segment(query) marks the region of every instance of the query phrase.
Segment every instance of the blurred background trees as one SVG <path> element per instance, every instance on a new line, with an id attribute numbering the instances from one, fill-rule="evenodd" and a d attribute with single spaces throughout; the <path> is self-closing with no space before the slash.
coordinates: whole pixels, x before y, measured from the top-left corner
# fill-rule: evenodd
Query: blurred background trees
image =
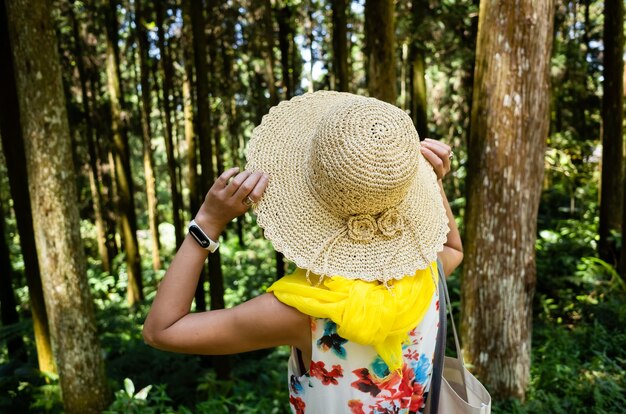
<path id="1" fill-rule="evenodd" d="M 454 147 L 453 171 L 444 183 L 465 239 L 465 264 L 449 281 L 460 313 L 466 357 L 497 400 L 497 409 L 506 412 L 619 412 L 626 403 L 625 355 L 626 284 L 619 272 L 624 217 L 623 136 L 623 0 L 523 1 L 517 6 L 473 0 L 243 0 L 238 2 L 206 0 L 55 0 L 35 14 L 22 11 L 23 3 L 3 0 L 0 9 L 0 217 L 2 221 L 0 247 L 0 412 L 46 412 L 73 411 L 72 398 L 83 394 L 71 390 L 67 358 L 86 362 L 102 399 L 84 403 L 101 408 L 110 392 L 117 389 L 111 412 L 288 412 L 284 371 L 288 351 L 282 348 L 223 358 L 172 355 L 147 348 L 140 339 L 141 324 L 159 282 L 213 178 L 226 167 L 245 165 L 245 147 L 251 132 L 272 105 L 296 95 L 323 88 L 373 96 L 393 103 L 409 112 L 421 137 L 440 138 Z M 254 297 L 292 268 L 264 239 L 251 214 L 230 223 L 218 254 L 211 255 L 195 296 L 195 310 L 224 308 Z M 55 269 L 60 256 L 77 261 L 68 271 Z M 71 345 L 95 330 L 87 347 Z M 22 41 L 43 49 L 27 56 Z M 96 358 L 101 353 L 106 367 L 106 382 Z M 53 207 L 61 199 L 66 207 L 61 216 Z M 78 321 L 58 325 L 60 314 Z M 52 104 L 56 117 L 46 114 Z"/>

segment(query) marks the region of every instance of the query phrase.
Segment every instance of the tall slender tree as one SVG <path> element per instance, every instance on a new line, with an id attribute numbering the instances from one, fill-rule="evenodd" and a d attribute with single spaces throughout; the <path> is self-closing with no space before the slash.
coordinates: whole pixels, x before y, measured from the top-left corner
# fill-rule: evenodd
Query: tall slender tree
<path id="1" fill-rule="evenodd" d="M 624 5 L 623 0 L 605 0 L 604 25 L 603 97 L 602 102 L 602 160 L 601 183 L 599 237 L 598 245 L 600 257 L 606 261 L 613 264 L 617 263 L 616 244 L 612 237 L 611 232 L 621 231 L 623 212 L 624 184 L 623 126 L 623 75 L 624 65 L 623 61 L 624 43 Z"/>
<path id="2" fill-rule="evenodd" d="M 158 33 L 158 44 L 160 55 L 159 66 L 162 82 L 163 99 L 162 102 L 165 121 L 165 125 L 163 129 L 166 151 L 167 163 L 170 180 L 170 190 L 172 202 L 172 213 L 177 247 L 181 245 L 183 240 L 183 228 L 181 216 L 182 200 L 178 185 L 177 172 L 177 162 L 174 149 L 171 101 L 171 96 L 173 92 L 173 68 L 170 56 L 170 52 L 166 45 L 164 15 L 166 2 L 155 2 L 156 14 L 156 21 Z"/>
<path id="3" fill-rule="evenodd" d="M 213 169 L 213 155 L 211 139 L 212 137 L 210 128 L 212 124 L 211 113 L 209 103 L 209 88 L 207 54 L 207 45 L 205 33 L 206 21 L 201 1 L 191 1 L 190 13 L 193 36 L 195 72 L 196 76 L 196 96 L 198 120 L 198 133 L 201 162 L 201 187 L 203 191 L 208 191 L 209 186 L 213 183 L 215 177 Z M 220 252 L 219 248 L 215 253 L 209 255 L 208 262 L 211 303 L 211 309 L 224 309 L 224 294 Z M 226 378 L 230 375 L 228 359 L 222 357 L 213 361 L 219 378 Z M 198 308 L 198 292 L 204 293 L 201 280 L 198 286 L 196 297 L 196 308 Z M 206 6 L 208 10 L 215 10 L 215 2 L 209 1 Z"/>
<path id="4" fill-rule="evenodd" d="M 393 0 L 365 0 L 365 46 L 367 83 L 369 92 L 371 96 L 390 103 L 395 104 L 397 94 L 396 87 L 395 29 L 395 9 Z"/>
<path id="5" fill-rule="evenodd" d="M 13 60 L 13 55 L 10 49 L 8 22 L 6 13 L 5 0 L 0 0 L 0 62 L 0 91 L 0 136 L 6 161 L 9 184 L 16 219 L 28 290 L 39 369 L 44 372 L 56 372 L 52 349 L 48 319 L 45 305 L 36 245 L 34 235 L 30 200 L 28 192 L 28 183 L 24 150 L 24 143 L 19 121 L 20 117 Z"/>
<path id="6" fill-rule="evenodd" d="M 205 21 L 202 1 L 184 0 L 189 1 L 190 21 L 192 30 L 193 48 L 193 53 L 195 73 L 196 106 L 197 108 L 197 132 L 201 167 L 200 184 L 198 190 L 200 194 L 208 188 L 209 177 L 213 174 L 211 139 L 210 130 L 210 118 L 209 97 L 208 78 L 207 49 L 205 31 Z M 195 297 L 197 310 L 206 310 L 206 301 L 204 289 L 204 280 L 200 278 Z M 197 213 L 194 210 L 192 214 Z"/>
<path id="7" fill-rule="evenodd" d="M 419 135 L 422 138 L 428 136 L 427 117 L 427 95 L 425 77 L 425 43 L 423 37 L 425 33 L 423 26 L 425 16 L 428 11 L 428 2 L 425 0 L 413 0 L 411 6 L 411 35 L 409 55 L 410 87 L 410 101 L 411 115 Z"/>
<path id="8" fill-rule="evenodd" d="M 137 226 L 134 199 L 134 186 L 132 180 L 128 142 L 127 130 L 124 118 L 123 96 L 120 88 L 117 10 L 117 0 L 109 0 L 108 4 L 104 5 L 106 20 L 106 62 L 107 88 L 109 95 L 111 115 L 111 126 L 113 142 L 113 155 L 118 203 L 118 213 L 126 259 L 128 279 L 127 295 L 128 303 L 133 306 L 143 299 L 143 284 L 137 236 Z"/>
<path id="9" fill-rule="evenodd" d="M 481 2 L 472 111 L 472 127 L 469 145 L 467 187 L 467 208 L 465 220 L 465 259 L 462 278 L 462 333 L 466 360 L 472 364 L 480 377 L 487 382 L 497 398 L 514 397 L 523 399 L 529 382 L 532 310 L 532 301 L 536 277 L 535 254 L 537 214 L 543 176 L 545 144 L 549 125 L 549 76 L 554 8 L 554 1 L 521 0 L 517 3 Z"/>
<path id="10" fill-rule="evenodd" d="M 6 238 L 4 224 L 6 219 L 2 203 L 0 203 L 0 319 L 2 326 L 8 326 L 19 322 L 19 316 L 16 307 L 16 301 L 13 286 L 13 269 L 10 258 L 9 247 Z M 7 353 L 10 360 L 21 360 L 25 361 L 27 356 L 23 338 L 19 335 L 11 337 L 6 341 Z"/>
<path id="11" fill-rule="evenodd" d="M 138 49 L 141 93 L 141 120 L 143 148 L 143 159 L 147 201 L 149 226 L 151 235 L 152 247 L 152 254 L 153 270 L 161 269 L 160 248 L 156 191 L 156 181 L 154 171 L 154 161 L 152 145 L 152 131 L 150 121 L 150 117 L 152 105 L 151 86 L 149 80 L 150 71 L 148 63 L 149 42 L 146 27 L 146 12 L 143 6 L 143 0 L 135 0 L 135 23 Z"/>
<path id="12" fill-rule="evenodd" d="M 46 304 L 65 411 L 69 413 L 98 413 L 108 406 L 111 395 L 107 386 L 104 364 L 97 334 L 92 302 L 86 274 L 86 262 L 80 235 L 80 222 L 74 169 L 67 166 L 72 164 L 69 131 L 56 39 L 48 1 L 11 1 L 6 3 L 11 44 L 13 53 L 22 133 L 24 140 L 30 199 L 33 212 L 33 226 L 39 263 L 47 271 L 42 274 Z"/>
<path id="13" fill-rule="evenodd" d="M 332 12 L 332 34 L 333 56 L 333 73 L 335 77 L 335 88 L 339 91 L 349 91 L 348 53 L 347 23 L 347 0 L 337 0 L 331 2 Z"/>
<path id="14" fill-rule="evenodd" d="M 99 178 L 98 177 L 98 160 L 96 151 L 95 134 L 88 93 L 87 81 L 88 81 L 84 62 L 83 41 L 80 34 L 79 23 L 75 12 L 76 2 L 73 0 L 72 3 L 68 8 L 70 21 L 72 26 L 73 42 L 73 52 L 75 56 L 76 66 L 78 71 L 81 93 L 82 115 L 85 126 L 85 139 L 87 143 L 89 157 L 88 162 L 88 175 L 94 212 L 94 218 L 97 235 L 97 241 L 98 249 L 103 269 L 109 273 L 111 270 L 111 259 L 107 245 L 107 238 L 103 207 L 103 201 Z"/>

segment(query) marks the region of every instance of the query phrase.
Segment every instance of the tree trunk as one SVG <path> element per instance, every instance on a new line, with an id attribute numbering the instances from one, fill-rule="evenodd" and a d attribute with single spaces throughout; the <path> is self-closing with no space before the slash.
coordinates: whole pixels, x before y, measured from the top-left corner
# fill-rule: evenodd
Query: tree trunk
<path id="1" fill-rule="evenodd" d="M 201 175 L 199 181 L 198 192 L 201 201 L 204 188 L 208 189 L 208 175 L 212 176 L 212 156 L 210 128 L 210 111 L 208 97 L 209 93 L 208 86 L 207 52 L 205 30 L 205 21 L 202 1 L 185 0 L 190 2 L 190 21 L 192 30 L 194 63 L 195 68 L 196 80 L 197 129 L 200 159 L 201 163 Z M 204 280 L 200 278 L 196 292 L 196 310 L 206 310 L 206 301 L 204 289 Z M 197 210 L 191 213 L 196 214 Z M 219 254 L 218 250 L 215 254 Z"/>
<path id="2" fill-rule="evenodd" d="M 545 143 L 549 126 L 549 74 L 552 40 L 554 5 L 552 0 L 541 2 L 523 0 L 519 4 L 481 2 L 480 7 L 472 117 L 472 127 L 469 145 L 467 187 L 467 211 L 465 219 L 465 259 L 462 281 L 462 335 L 466 360 L 475 367 L 476 374 L 487 383 L 496 400 L 511 397 L 524 399 L 529 380 L 532 317 L 532 301 L 535 283 L 535 248 L 537 217 L 543 172 Z"/>
<path id="3" fill-rule="evenodd" d="M 138 48 L 140 72 L 141 98 L 141 119 L 143 146 L 143 161 L 145 177 L 147 198 L 149 224 L 151 236 L 153 269 L 158 271 L 161 267 L 160 250 L 155 176 L 154 171 L 154 163 L 152 146 L 151 142 L 152 134 L 150 123 L 151 105 L 152 99 L 149 78 L 150 72 L 148 64 L 149 43 L 145 26 L 145 13 L 143 9 L 142 0 L 136 0 L 135 5 L 135 23 L 138 42 Z"/>
<path id="4" fill-rule="evenodd" d="M 427 115 L 427 95 L 425 77 L 425 54 L 424 39 L 419 37 L 424 32 L 423 27 L 424 18 L 428 10 L 428 5 L 425 0 L 413 0 L 411 8 L 412 20 L 412 35 L 409 54 L 410 78 L 411 114 L 418 133 L 422 139 L 428 136 Z"/>
<path id="5" fill-rule="evenodd" d="M 118 198 L 118 212 L 122 236 L 126 257 L 128 280 L 127 299 L 130 306 L 134 306 L 143 299 L 143 284 L 139 252 L 136 232 L 137 228 L 134 201 L 133 196 L 134 192 L 130 164 L 127 132 L 123 117 L 123 109 L 119 73 L 119 60 L 117 32 L 118 28 L 116 16 L 116 0 L 110 0 L 105 12 L 107 20 L 106 29 L 107 36 L 106 43 L 106 63 L 107 81 L 111 110 L 111 124 L 113 139 L 113 152 L 115 171 L 116 186 Z"/>
<path id="6" fill-rule="evenodd" d="M 0 134 L 7 167 L 10 189 L 17 225 L 24 264 L 33 324 L 33 328 L 39 368 L 42 372 L 57 373 L 52 350 L 48 318 L 45 306 L 40 272 L 34 235 L 30 200 L 28 192 L 28 183 L 24 150 L 24 144 L 19 122 L 20 118 L 12 52 L 11 51 L 5 1 L 0 2 L 0 61 L 4 62 L 0 67 L 0 130 Z"/>
<path id="7" fill-rule="evenodd" d="M 18 323 L 19 317 L 16 307 L 16 301 L 13 289 L 12 281 L 13 277 L 13 269 L 11 264 L 9 247 L 6 241 L 4 224 L 6 220 L 3 207 L 0 203 L 0 320 L 3 327 Z M 25 345 L 22 337 L 18 335 L 7 340 L 6 343 L 8 356 L 10 360 L 17 360 L 26 361 L 27 357 Z"/>
<path id="8" fill-rule="evenodd" d="M 285 99 L 289 99 L 294 96 L 295 90 L 295 76 L 292 57 L 292 49 L 296 46 L 294 42 L 294 33 L 292 19 L 293 10 L 289 5 L 285 5 L 276 9 L 276 18 L 279 30 L 278 34 L 279 46 L 281 57 L 282 81 Z"/>
<path id="9" fill-rule="evenodd" d="M 66 168 L 72 163 L 68 121 L 62 86 L 61 72 L 55 34 L 52 25 L 53 20 L 47 2 L 13 1 L 6 3 L 14 60 L 22 133 L 24 138 L 30 198 L 33 211 L 33 226 L 39 262 L 46 272 L 42 274 L 45 297 L 64 405 L 66 413 L 98 413 L 107 407 L 112 396 L 107 386 L 104 364 L 97 334 L 92 302 L 86 274 L 86 262 L 80 235 L 80 224 L 76 183 L 73 169 Z"/>
<path id="10" fill-rule="evenodd" d="M 158 35 L 158 45 L 160 53 L 160 69 L 162 81 L 163 97 L 163 105 L 165 121 L 165 126 L 163 130 L 166 149 L 168 171 L 170 179 L 170 189 L 172 201 L 172 213 L 177 247 L 181 246 L 183 239 L 183 227 L 181 217 L 182 201 L 180 192 L 178 187 L 177 164 L 174 152 L 174 146 L 172 134 L 173 129 L 171 117 L 171 110 L 170 95 L 173 89 L 173 80 L 172 65 L 168 50 L 165 43 L 164 12 L 165 3 L 155 3 Z"/>
<path id="11" fill-rule="evenodd" d="M 611 233 L 620 231 L 622 227 L 622 210 L 624 193 L 623 154 L 623 64 L 624 36 L 623 28 L 624 18 L 624 7 L 623 0 L 605 0 L 604 27 L 604 57 L 602 115 L 602 155 L 599 227 L 599 241 L 598 245 L 600 257 L 611 264 L 617 264 L 616 244 Z"/>
<path id="12" fill-rule="evenodd" d="M 111 259 L 106 241 L 107 237 L 103 213 L 103 203 L 98 176 L 98 162 L 96 154 L 93 123 L 87 90 L 87 78 L 84 61 L 83 50 L 83 41 L 80 35 L 79 24 L 75 15 L 74 8 L 74 0 L 68 9 L 72 26 L 74 45 L 74 51 L 81 89 L 81 97 L 86 139 L 88 148 L 89 158 L 87 169 L 94 212 L 94 218 L 97 235 L 97 244 L 103 270 L 107 272 L 111 272 Z"/>
<path id="13" fill-rule="evenodd" d="M 212 122 L 209 101 L 209 93 L 207 55 L 207 48 L 205 32 L 206 21 L 203 12 L 201 1 L 191 1 L 191 23 L 193 34 L 194 56 L 196 79 L 196 98 L 198 114 L 198 130 L 201 164 L 201 189 L 206 192 L 214 181 L 213 160 L 210 129 Z M 224 295 L 220 252 L 219 249 L 214 253 L 208 256 L 210 294 L 212 310 L 224 308 Z M 213 360 L 219 378 L 223 379 L 229 376 L 228 358 L 222 357 Z M 213 4 L 209 3 L 206 9 L 214 10 Z M 199 282 L 199 290 L 202 281 Z"/>
<path id="14" fill-rule="evenodd" d="M 270 106 L 274 106 L 278 104 L 279 100 L 276 85 L 276 81 L 274 72 L 275 68 L 274 45 L 274 37 L 275 39 L 272 7 L 271 0 L 263 0 L 263 22 L 265 34 L 264 46 L 263 51 L 264 59 L 266 63 L 265 67 L 265 71 L 270 97 Z"/>
<path id="15" fill-rule="evenodd" d="M 347 17 L 346 12 L 347 4 L 347 0 L 337 0 L 332 2 L 332 34 L 333 56 L 333 71 L 336 78 L 336 91 L 349 91 L 348 59 L 347 28 Z"/>
<path id="16" fill-rule="evenodd" d="M 395 51 L 395 9 L 393 0 L 365 0 L 365 47 L 367 83 L 370 96 L 394 104 L 396 103 L 396 74 Z"/>

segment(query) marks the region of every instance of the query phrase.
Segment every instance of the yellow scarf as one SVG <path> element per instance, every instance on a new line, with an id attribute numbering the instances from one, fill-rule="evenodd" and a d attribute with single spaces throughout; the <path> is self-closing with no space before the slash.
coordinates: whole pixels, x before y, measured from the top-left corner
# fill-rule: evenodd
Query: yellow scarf
<path id="1" fill-rule="evenodd" d="M 297 309 L 302 313 L 318 318 L 328 318 L 337 324 L 337 333 L 345 339 L 366 345 L 372 345 L 391 371 L 401 370 L 402 366 L 402 345 L 408 338 L 408 333 L 421 322 L 431 302 L 435 287 L 437 268 L 436 262 L 432 262 L 429 268 L 417 271 L 414 275 L 391 281 L 386 285 L 376 281 L 372 282 L 346 279 L 339 276 L 327 277 L 315 286 L 320 276 L 312 275 L 313 284 L 307 280 L 306 271 L 299 268 L 293 273 L 275 282 L 267 291 L 272 292 L 282 302 Z"/>

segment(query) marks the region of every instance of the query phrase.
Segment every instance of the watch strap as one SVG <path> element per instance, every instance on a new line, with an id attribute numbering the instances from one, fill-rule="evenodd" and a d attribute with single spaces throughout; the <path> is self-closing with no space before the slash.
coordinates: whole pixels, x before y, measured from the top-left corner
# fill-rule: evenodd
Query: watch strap
<path id="1" fill-rule="evenodd" d="M 188 226 L 188 230 L 191 235 L 202 248 L 209 251 L 210 253 L 214 253 L 219 247 L 219 243 L 211 239 L 194 220 L 191 220 Z"/>

